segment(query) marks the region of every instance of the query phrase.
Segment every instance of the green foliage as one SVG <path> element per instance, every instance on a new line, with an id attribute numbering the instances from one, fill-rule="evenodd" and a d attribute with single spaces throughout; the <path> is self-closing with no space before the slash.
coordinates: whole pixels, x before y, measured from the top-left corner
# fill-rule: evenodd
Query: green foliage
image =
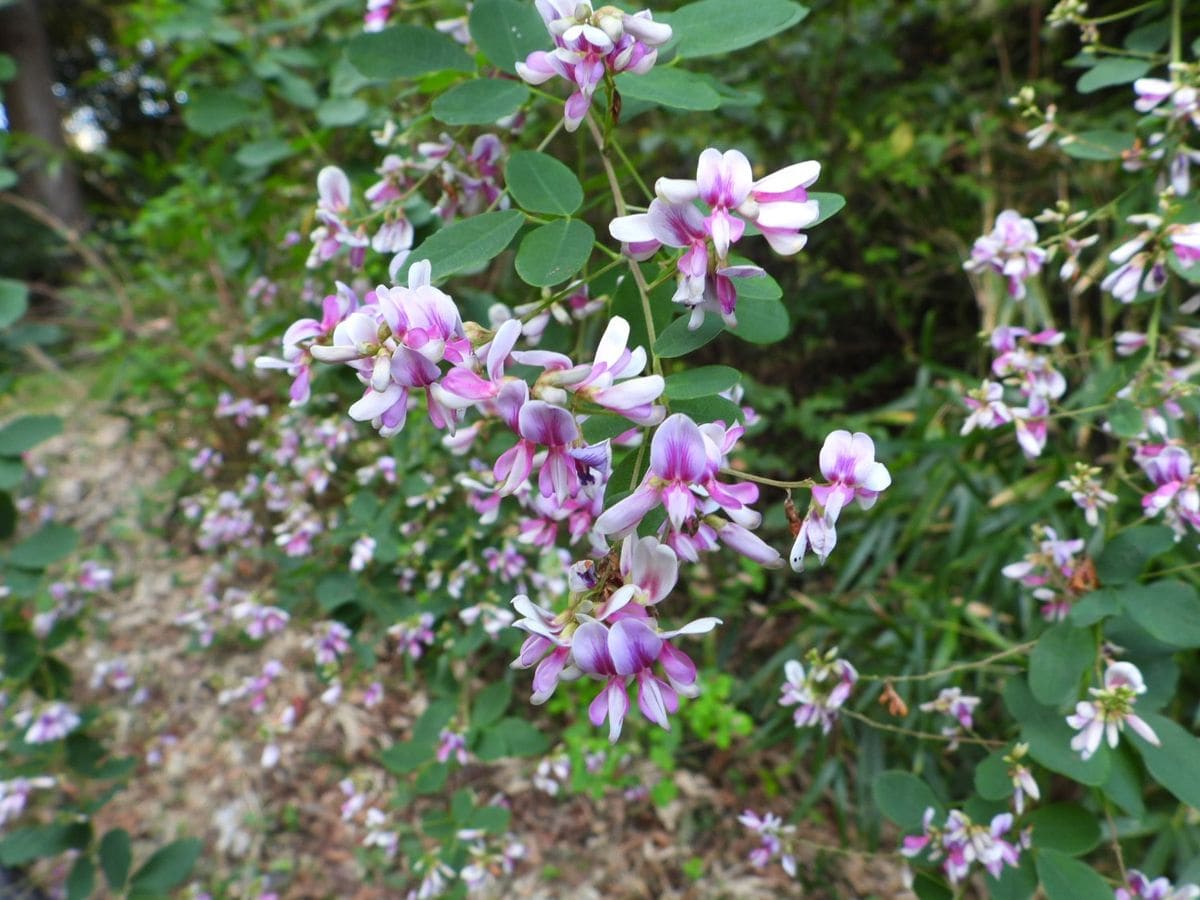
<path id="1" fill-rule="evenodd" d="M 523 216 L 517 211 L 505 210 L 485 213 L 450 225 L 436 232 L 415 248 L 402 271 L 401 280 L 405 277 L 403 273 L 416 261 L 427 260 L 432 264 L 433 278 L 440 281 L 453 275 L 478 269 L 505 250 L 523 223 Z"/>
<path id="2" fill-rule="evenodd" d="M 439 95 L 432 105 L 432 113 L 436 119 L 450 125 L 489 124 L 514 113 L 527 101 L 529 94 L 528 90 L 522 83 L 499 79 L 478 79 L 464 82 Z"/>
<path id="3" fill-rule="evenodd" d="M 586 223 L 573 219 L 561 219 L 533 229 L 522 239 L 515 261 L 516 271 L 523 281 L 533 286 L 544 287 L 562 283 L 582 270 L 591 255 L 595 234 Z"/>
<path id="4" fill-rule="evenodd" d="M 509 157 L 505 172 L 507 187 L 515 202 L 522 208 L 530 212 L 566 216 L 574 214 L 582 204 L 584 196 L 583 189 L 575 175 L 566 165 L 548 154 L 537 151 L 522 150 L 514 153 Z"/>

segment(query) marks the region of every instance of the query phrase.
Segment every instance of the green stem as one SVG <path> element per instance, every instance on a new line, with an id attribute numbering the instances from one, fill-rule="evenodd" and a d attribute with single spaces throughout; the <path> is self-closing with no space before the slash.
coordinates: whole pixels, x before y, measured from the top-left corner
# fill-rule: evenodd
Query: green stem
<path id="1" fill-rule="evenodd" d="M 653 348 L 657 341 L 657 336 L 649 296 L 649 289 L 637 260 L 629 259 L 629 266 L 639 292 L 647 333 L 652 368 L 655 374 L 662 375 L 663 371 L 661 361 Z M 587 125 L 599 152 L 600 160 L 611 190 L 618 217 L 627 215 L 627 206 L 616 173 L 606 149 L 605 140 L 590 111 L 586 118 Z"/>
<path id="2" fill-rule="evenodd" d="M 860 675 L 860 680 L 868 681 L 912 682 L 930 680 L 958 672 L 985 667 L 1005 658 L 1026 653 L 1032 650 L 1037 641 L 1029 641 L 991 655 L 977 661 L 957 664 L 941 669 L 918 674 L 893 676 L 885 675 Z"/>
<path id="3" fill-rule="evenodd" d="M 720 474 L 738 479 L 783 489 L 811 488 L 815 483 L 813 479 L 806 479 L 798 481 L 782 481 L 725 467 L 720 470 Z"/>

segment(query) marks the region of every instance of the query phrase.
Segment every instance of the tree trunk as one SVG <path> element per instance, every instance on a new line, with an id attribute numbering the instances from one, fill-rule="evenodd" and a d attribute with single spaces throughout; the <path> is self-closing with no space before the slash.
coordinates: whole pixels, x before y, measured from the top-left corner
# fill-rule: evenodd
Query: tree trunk
<path id="1" fill-rule="evenodd" d="M 0 51 L 11 56 L 17 64 L 17 78 L 4 86 L 4 103 L 11 130 L 31 137 L 40 149 L 38 164 L 22 172 L 17 192 L 42 205 L 65 224 L 77 229 L 85 226 L 86 216 L 77 174 L 66 151 L 59 105 L 51 90 L 55 79 L 45 30 L 34 0 L 18 0 L 12 4 L 0 7 Z"/>

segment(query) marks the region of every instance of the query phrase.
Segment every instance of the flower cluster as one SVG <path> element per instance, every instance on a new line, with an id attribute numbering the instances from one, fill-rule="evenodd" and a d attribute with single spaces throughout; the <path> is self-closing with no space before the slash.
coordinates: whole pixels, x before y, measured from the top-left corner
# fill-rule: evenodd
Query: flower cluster
<path id="1" fill-rule="evenodd" d="M 647 212 L 618 217 L 609 224 L 610 235 L 621 241 L 626 252 L 636 259 L 647 259 L 664 246 L 687 251 L 677 261 L 678 287 L 673 300 L 692 310 L 689 328 L 696 329 L 702 324 L 706 310 L 720 314 L 728 325 L 736 326 L 737 291 L 732 278 L 761 277 L 766 273 L 758 266 L 730 262 L 729 250 L 744 234 L 748 224 L 753 224 L 778 254 L 789 256 L 801 251 L 808 237 L 800 231 L 820 219 L 820 205 L 806 191 L 820 175 L 820 164 L 813 160 L 794 164 L 755 181 L 749 159 L 737 149 L 722 152 L 710 147 L 701 153 L 695 179 L 658 179 L 655 184 L 656 195 Z M 698 199 L 708 207 L 707 217 L 695 204 Z"/>
<path id="2" fill-rule="evenodd" d="M 1038 549 L 1026 555 L 1025 560 L 1007 565 L 1001 570 L 1003 575 L 1033 589 L 1033 596 L 1042 602 L 1041 613 L 1044 619 L 1051 622 L 1065 619 L 1079 590 L 1074 583 L 1076 574 L 1084 563 L 1076 556 L 1085 548 L 1083 539 L 1060 539 L 1053 528 L 1039 525 L 1034 527 L 1033 534 Z"/>
<path id="3" fill-rule="evenodd" d="M 942 868 L 953 886 L 967 878 L 973 866 L 978 862 L 995 878 L 999 877 L 1005 866 L 1018 866 L 1021 851 L 1030 845 L 1029 831 L 1023 832 L 1016 842 L 1003 838 L 1012 829 L 1013 817 L 1009 812 L 997 815 L 986 825 L 974 823 L 962 810 L 951 810 L 941 828 L 933 824 L 936 813 L 932 806 L 924 812 L 922 835 L 904 837 L 900 853 L 912 859 L 926 852 L 929 861 L 942 860 Z"/>
<path id="4" fill-rule="evenodd" d="M 761 817 L 747 808 L 737 820 L 749 830 L 759 836 L 761 843 L 749 856 L 750 863 L 757 868 L 765 868 L 773 859 L 778 858 L 781 866 L 789 876 L 795 877 L 797 870 L 796 860 L 793 848 L 789 845 L 789 841 L 795 834 L 795 826 L 783 824 L 782 819 L 772 813 L 767 813 Z"/>
<path id="5" fill-rule="evenodd" d="M 1080 753 L 1083 759 L 1089 759 L 1099 748 L 1105 736 L 1110 748 L 1117 748 L 1120 732 L 1126 724 L 1143 739 L 1154 746 L 1160 746 L 1159 738 L 1147 723 L 1132 711 L 1138 696 L 1146 692 L 1146 687 L 1140 671 L 1133 664 L 1125 662 L 1110 662 L 1105 672 L 1103 688 L 1089 688 L 1093 700 L 1077 702 L 1075 713 L 1067 718 L 1067 723 L 1079 732 L 1071 741 L 1071 748 Z"/>
<path id="6" fill-rule="evenodd" d="M 836 524 L 842 510 L 854 500 L 864 509 L 872 508 L 881 492 L 891 484 L 891 477 L 886 467 L 875 459 L 874 441 L 864 433 L 839 430 L 831 433 L 824 442 L 819 457 L 820 471 L 828 483 L 813 486 L 811 504 L 804 518 L 798 525 L 790 557 L 791 567 L 798 572 L 803 571 L 805 554 L 811 549 L 823 565 L 836 546 Z"/>
<path id="7" fill-rule="evenodd" d="M 586 117 L 596 88 L 621 72 L 644 74 L 653 67 L 657 59 L 657 49 L 671 39 L 672 31 L 668 25 L 654 21 L 649 11 L 628 14 L 612 6 L 605 6 L 595 11 L 588 0 L 535 0 L 535 4 L 555 44 L 555 50 L 531 52 L 524 62 L 517 62 L 517 73 L 529 84 L 540 85 L 558 75 L 576 88 L 565 103 L 563 118 L 567 131 L 575 131 Z"/>
<path id="8" fill-rule="evenodd" d="M 1152 880 L 1136 869 L 1129 869 L 1126 884 L 1115 891 L 1115 900 L 1167 900 L 1197 900 L 1200 896 L 1200 887 L 1192 884 L 1183 885 L 1176 887 L 1164 876 Z"/>
<path id="9" fill-rule="evenodd" d="M 963 267 L 972 272 L 993 271 L 1005 277 L 1009 295 L 1018 301 L 1024 299 L 1027 293 L 1027 282 L 1039 273 L 1047 258 L 1047 251 L 1038 245 L 1038 230 L 1032 220 L 1011 209 L 1006 209 L 999 214 L 991 232 L 978 238 L 973 245 L 970 258 Z"/>
<path id="10" fill-rule="evenodd" d="M 785 665 L 785 681 L 781 688 L 780 705 L 797 707 L 792 715 L 797 728 L 820 725 L 823 733 L 828 734 L 838 717 L 838 711 L 845 703 L 858 679 L 858 672 L 848 660 L 837 658 L 838 648 L 834 647 L 822 655 L 816 650 L 810 650 L 806 656 L 807 670 L 797 660 L 788 660 Z"/>

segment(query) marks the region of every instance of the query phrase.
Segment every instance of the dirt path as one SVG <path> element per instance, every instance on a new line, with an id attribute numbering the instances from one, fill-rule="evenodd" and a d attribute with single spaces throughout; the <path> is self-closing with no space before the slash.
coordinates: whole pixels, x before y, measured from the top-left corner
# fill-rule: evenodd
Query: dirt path
<path id="1" fill-rule="evenodd" d="M 405 731 L 426 701 L 392 677 L 385 682 L 387 700 L 370 711 L 353 702 L 325 706 L 298 628 L 285 632 L 260 647 L 234 640 L 197 652 L 191 631 L 174 623 L 195 606 L 212 560 L 165 539 L 174 504 L 169 477 L 175 462 L 176 434 L 133 433 L 128 421 L 113 415 L 74 413 L 67 433 L 37 449 L 36 458 L 50 473 L 47 496 L 61 518 L 81 531 L 84 554 L 106 560 L 116 572 L 115 590 L 97 600 L 92 638 L 69 650 L 80 701 L 104 700 L 108 739 L 117 752 L 139 758 L 135 778 L 100 813 L 97 829 L 125 827 L 135 839 L 135 863 L 164 842 L 189 834 L 206 840 L 196 878 L 218 896 L 255 898 L 268 889 L 288 898 L 379 898 L 399 895 L 397 891 L 366 886 L 357 856 L 363 830 L 341 820 L 338 781 L 351 773 L 359 784 L 386 785 L 388 776 L 372 762 L 380 748 Z M 551 798 L 531 784 L 533 763 L 524 761 L 490 766 L 470 765 L 454 774 L 447 790 L 468 784 L 481 796 L 502 792 L 513 805 L 512 828 L 528 851 L 514 879 L 495 896 L 595 898 L 624 897 L 904 897 L 895 858 L 835 856 L 813 850 L 800 854 L 801 880 L 820 885 L 805 892 L 775 865 L 759 872 L 745 861 L 756 841 L 735 820 L 742 807 L 735 791 L 698 773 L 678 772 L 679 798 L 659 811 L 648 800 Z M 293 730 L 277 738 L 282 757 L 272 769 L 260 764 L 267 738 L 244 702 L 221 702 L 221 693 L 260 672 L 267 657 L 283 660 L 287 671 L 272 688 L 272 703 L 292 704 L 297 713 Z M 112 689 L 88 687 L 93 667 L 116 656 L 124 659 L 137 687 L 114 700 Z M 703 859 L 703 877 L 691 882 L 683 867 L 696 856 Z M 801 833 L 818 844 L 837 844 L 837 835 L 802 829 Z"/>

